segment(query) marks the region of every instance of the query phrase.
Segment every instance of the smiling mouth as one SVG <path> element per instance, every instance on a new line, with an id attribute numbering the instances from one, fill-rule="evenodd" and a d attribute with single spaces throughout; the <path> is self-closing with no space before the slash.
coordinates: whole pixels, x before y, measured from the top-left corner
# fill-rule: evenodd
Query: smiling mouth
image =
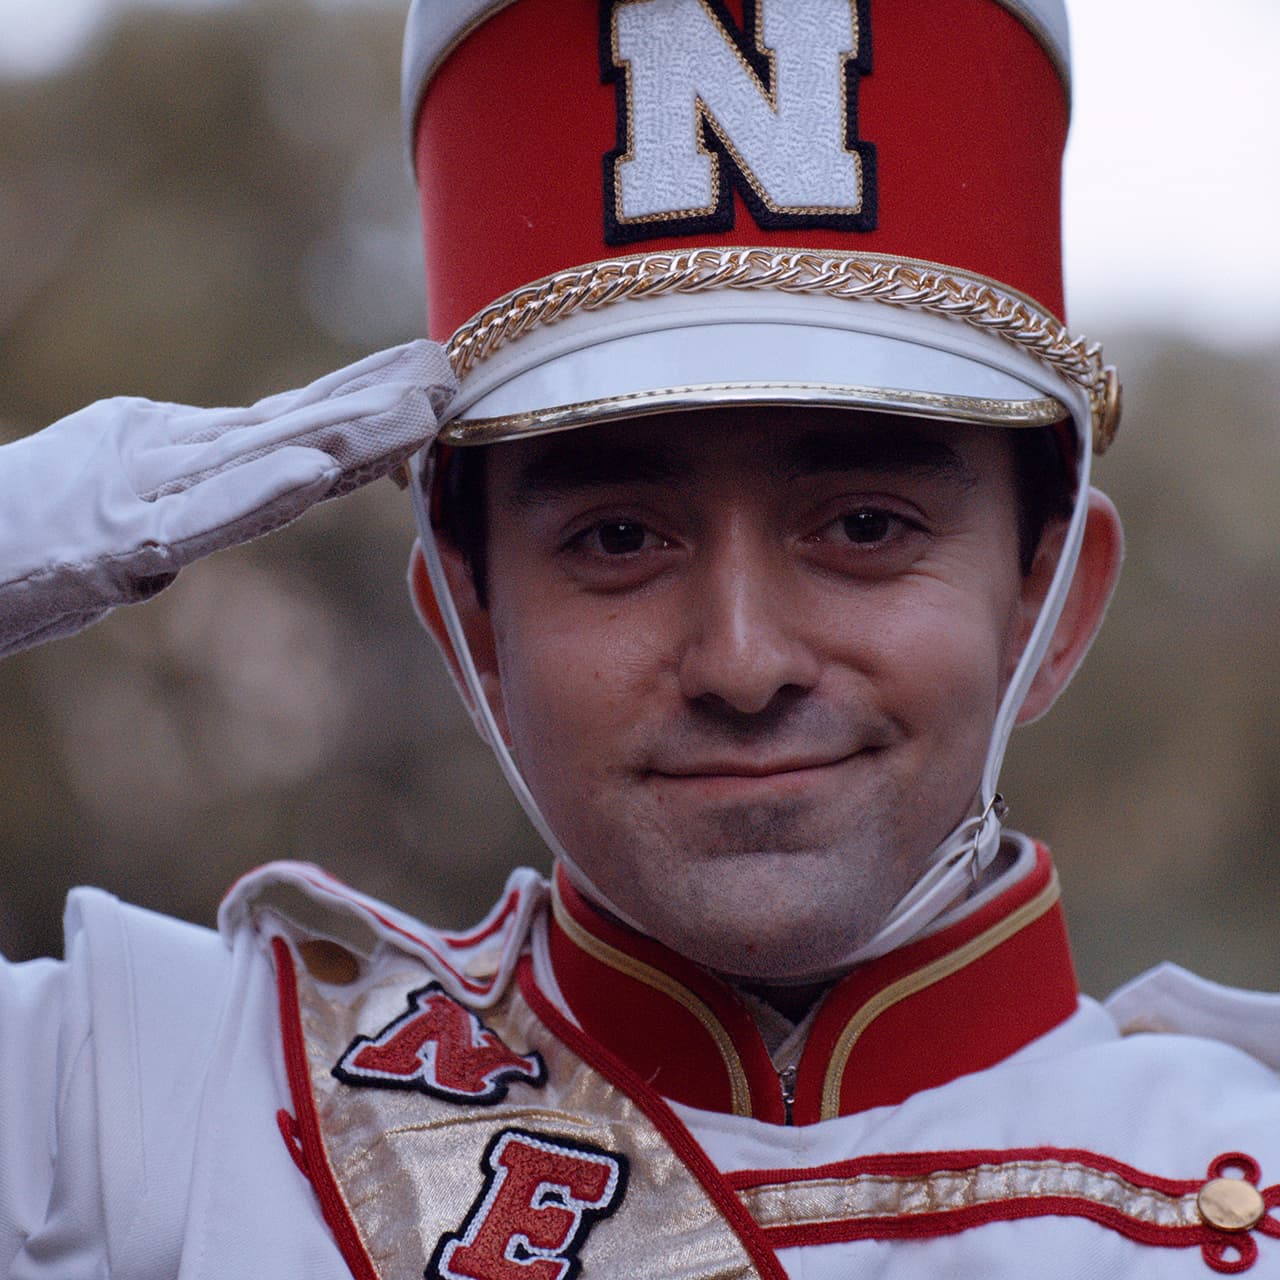
<path id="1" fill-rule="evenodd" d="M 767 762 L 753 761 L 713 762 L 674 769 L 652 769 L 651 775 L 661 779 L 679 782 L 711 782 L 722 780 L 749 782 L 820 773 L 834 769 L 858 756 L 872 754 L 877 749 L 869 747 L 834 757 Z"/>

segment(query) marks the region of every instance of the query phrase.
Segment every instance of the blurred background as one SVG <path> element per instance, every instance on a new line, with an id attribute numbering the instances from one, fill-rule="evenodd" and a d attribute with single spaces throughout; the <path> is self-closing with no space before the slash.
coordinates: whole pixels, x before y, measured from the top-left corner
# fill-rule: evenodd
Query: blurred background
<path id="1" fill-rule="evenodd" d="M 1098 995 L 1164 957 L 1226 982 L 1274 988 L 1280 983 L 1280 880 L 1273 871 L 1280 820 L 1280 422 L 1280 236 L 1276 236 L 1279 10 L 1272 0 L 1219 0 L 1211 25 L 1193 0 L 1073 0 L 1077 77 L 1066 217 L 1071 325 L 1104 343 L 1125 378 L 1126 421 L 1098 476 L 1126 515 L 1130 553 L 1116 604 L 1083 673 L 1046 722 L 1016 734 L 1004 783 L 1014 825 L 1045 837 L 1058 855 L 1084 988 Z M 200 404 L 245 403 L 423 331 L 424 314 L 414 198 L 399 144 L 398 64 L 403 5 L 385 0 L 136 0 L 0 0 L 0 441 L 21 436 L 100 396 L 125 392 Z M 153 603 L 0 664 L 0 949 L 12 958 L 59 953 L 61 901 L 72 884 L 97 883 L 133 901 L 207 923 L 234 877 L 271 857 L 303 857 L 438 924 L 461 925 L 481 914 L 513 864 L 545 865 L 541 849 L 474 735 L 405 600 L 402 571 L 412 534 L 407 501 L 386 481 L 265 541 L 190 568 Z"/>

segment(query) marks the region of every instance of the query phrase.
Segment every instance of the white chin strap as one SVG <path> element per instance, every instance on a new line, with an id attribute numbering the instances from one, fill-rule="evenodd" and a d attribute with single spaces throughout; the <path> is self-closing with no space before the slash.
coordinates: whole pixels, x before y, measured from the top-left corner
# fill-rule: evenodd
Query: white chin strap
<path id="1" fill-rule="evenodd" d="M 1049 646 L 1071 584 L 1081 548 L 1088 508 L 1091 456 L 1089 427 L 1081 428 L 1077 419 L 1077 450 L 1080 461 L 1072 514 L 1059 561 L 1035 624 L 998 709 L 972 816 L 961 822 L 930 856 L 925 871 L 890 913 L 874 936 L 824 971 L 790 974 L 783 980 L 797 985 L 822 980 L 893 950 L 919 935 L 978 880 L 999 851 L 1005 805 L 997 790 L 999 774 L 1018 712 Z M 537 832 L 585 896 L 640 933 L 650 932 L 598 889 L 579 868 L 546 821 L 526 783 L 495 720 L 476 671 L 439 554 L 428 507 L 435 453 L 419 453 L 410 460 L 413 477 L 410 491 L 423 554 L 445 627 L 461 672 L 460 689 L 479 734 L 493 750 L 501 770 Z"/>

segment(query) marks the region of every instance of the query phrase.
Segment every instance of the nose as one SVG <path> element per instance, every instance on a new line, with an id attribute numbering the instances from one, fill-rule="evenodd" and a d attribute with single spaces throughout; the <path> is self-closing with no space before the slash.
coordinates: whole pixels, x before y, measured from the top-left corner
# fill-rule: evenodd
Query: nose
<path id="1" fill-rule="evenodd" d="M 689 579 L 685 639 L 679 665 L 680 690 L 687 699 L 719 705 L 740 714 L 755 715 L 768 709 L 780 695 L 812 688 L 818 682 L 819 658 L 806 638 L 805 621 L 784 550 L 771 545 L 765 534 L 739 522 L 700 550 L 696 569 Z"/>

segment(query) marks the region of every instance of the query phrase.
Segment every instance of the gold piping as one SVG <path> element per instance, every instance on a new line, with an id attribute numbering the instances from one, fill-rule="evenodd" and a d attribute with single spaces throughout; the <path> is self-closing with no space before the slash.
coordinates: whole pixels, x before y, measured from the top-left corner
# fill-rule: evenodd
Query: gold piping
<path id="1" fill-rule="evenodd" d="M 1058 320 L 1025 295 L 979 275 L 916 260 L 884 255 L 851 255 L 832 252 L 720 248 L 645 254 L 606 260 L 554 275 L 505 295 L 458 328 L 448 342 L 448 355 L 459 379 L 496 351 L 532 330 L 580 310 L 593 311 L 619 301 L 660 297 L 669 293 L 699 293 L 722 289 L 820 295 L 855 301 L 872 301 L 899 308 L 941 315 L 992 334 L 1025 351 L 1066 380 L 1084 389 L 1089 395 L 1094 451 L 1101 455 L 1114 437 L 1120 418 L 1119 387 L 1114 367 L 1103 364 L 1101 346 L 1073 336 Z"/>
<path id="2" fill-rule="evenodd" d="M 958 971 L 992 950 L 1047 912 L 1058 900 L 1061 892 L 1056 870 L 1046 887 L 1029 902 L 965 945 L 891 984 L 866 1003 L 850 1021 L 837 1041 L 824 1079 L 821 1118 L 825 1120 L 839 1116 L 840 1090 L 845 1070 L 854 1045 L 874 1020 L 894 1005 Z"/>
<path id="3" fill-rule="evenodd" d="M 575 944 L 601 962 L 665 994 L 697 1018 L 712 1038 L 730 1076 L 733 1115 L 745 1116 L 751 1115 L 750 1091 L 745 1071 L 728 1032 L 705 1003 L 692 992 L 667 975 L 647 964 L 618 950 L 586 931 L 571 915 L 563 903 L 558 888 L 552 880 L 552 904 L 556 921 Z"/>
<path id="4" fill-rule="evenodd" d="M 1131 1219 L 1164 1228 L 1186 1228 L 1201 1225 L 1196 1192 L 1170 1193 L 1134 1183 L 1116 1172 L 1073 1161 L 1024 1159 L 939 1169 L 923 1175 L 856 1174 L 843 1178 L 818 1178 L 766 1184 L 741 1190 L 737 1193 L 761 1228 L 808 1226 L 886 1216 L 901 1217 L 950 1211 L 1011 1200 L 1062 1196 L 1108 1206 Z"/>

